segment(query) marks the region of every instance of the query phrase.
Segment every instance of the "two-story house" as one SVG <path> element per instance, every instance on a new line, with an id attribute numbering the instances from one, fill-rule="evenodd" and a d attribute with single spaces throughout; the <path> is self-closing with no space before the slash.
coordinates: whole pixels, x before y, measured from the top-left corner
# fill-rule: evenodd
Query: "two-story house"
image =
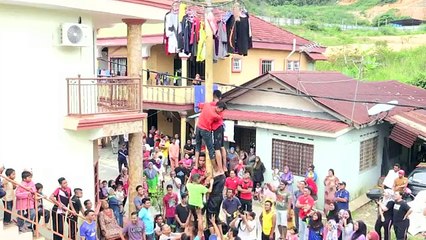
<path id="1" fill-rule="evenodd" d="M 213 65 L 214 81 L 216 83 L 240 85 L 258 76 L 270 71 L 284 71 L 315 70 L 315 61 L 326 60 L 323 54 L 325 47 L 308 47 L 316 44 L 255 16 L 250 16 L 250 20 L 252 35 L 253 48 L 249 50 L 248 56 L 243 56 L 232 54 L 224 60 L 219 60 Z M 149 114 L 147 126 L 155 126 L 165 134 L 172 135 L 180 132 L 183 141 L 186 137 L 187 127 L 194 126 L 193 120 L 187 120 L 186 116 L 194 114 L 194 88 L 191 81 L 183 79 L 177 86 L 155 86 L 156 73 L 152 73 L 148 76 L 144 75 L 147 80 L 143 88 L 144 110 Z M 199 63 L 179 54 L 166 54 L 163 38 L 164 32 L 164 24 L 146 24 L 142 26 L 143 31 L 142 40 L 143 64 L 144 68 L 157 72 L 175 75 L 176 72 L 182 72 L 182 75 L 193 79 L 198 72 L 204 80 L 204 62 Z M 111 27 L 99 29 L 97 43 L 100 55 L 99 62 L 99 67 L 122 75 L 126 70 L 128 52 L 126 36 L 126 28 L 124 24 L 117 24 Z M 219 89 L 225 92 L 233 88 L 219 85 Z M 216 17 L 223 12 L 215 12 Z M 307 46 L 310 51 L 303 51 Z M 187 125 L 187 121 L 192 124 Z"/>

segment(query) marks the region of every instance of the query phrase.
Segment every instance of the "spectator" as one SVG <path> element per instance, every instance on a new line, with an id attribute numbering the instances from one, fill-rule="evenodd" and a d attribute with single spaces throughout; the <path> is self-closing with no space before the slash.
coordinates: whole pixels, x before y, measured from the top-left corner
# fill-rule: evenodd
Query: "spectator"
<path id="1" fill-rule="evenodd" d="M 337 204 L 338 210 L 349 210 L 349 202 L 350 196 L 349 192 L 345 189 L 346 187 L 346 182 L 342 181 L 343 182 L 339 182 L 339 187 L 337 192 L 336 193 L 335 201 Z"/>
<path id="2" fill-rule="evenodd" d="M 118 151 L 117 162 L 118 160 L 118 169 L 119 173 L 121 173 L 123 164 L 127 169 L 128 167 L 128 152 L 125 144 L 121 144 L 120 149 Z"/>
<path id="3" fill-rule="evenodd" d="M 183 194 L 182 196 L 181 203 L 177 205 L 175 213 L 175 221 L 177 224 L 177 228 L 178 232 L 184 232 L 185 228 L 189 226 L 190 222 L 190 215 L 191 217 L 190 210 L 188 204 L 188 196 L 187 194 Z"/>
<path id="4" fill-rule="evenodd" d="M 330 219 L 329 221 L 328 219 L 327 225 L 324 230 L 323 237 L 324 240 L 337 240 L 339 239 L 338 226 L 335 220 L 334 219 Z"/>
<path id="5" fill-rule="evenodd" d="M 150 212 L 149 213 L 149 209 L 151 206 L 151 202 L 149 198 L 146 198 L 142 199 L 142 207 L 138 214 L 139 219 L 141 219 L 144 224 L 145 228 L 145 230 L 146 240 L 153 240 L 155 239 L 154 226 L 154 220 Z"/>
<path id="6" fill-rule="evenodd" d="M 403 240 L 407 239 L 407 233 L 410 223 L 409 217 L 412 212 L 412 210 L 410 207 L 402 198 L 403 193 L 399 192 L 395 192 L 394 197 L 395 195 L 395 201 L 393 209 L 393 221 L 394 229 L 396 237 L 397 240 Z"/>
<path id="7" fill-rule="evenodd" d="M 323 234 L 324 228 L 323 230 L 322 216 L 320 212 L 318 211 L 314 211 L 309 218 L 308 223 L 308 230 L 309 228 L 308 235 L 308 239 L 311 240 L 322 240 L 323 238 Z"/>
<path id="8" fill-rule="evenodd" d="M 390 232 L 392 227 L 393 209 L 394 208 L 393 193 L 391 189 L 385 189 L 383 199 L 377 202 L 378 208 L 378 214 L 377 219 L 375 225 L 375 230 L 378 235 L 380 239 L 382 239 L 381 229 L 383 226 L 384 232 L 384 240 L 390 240 Z"/>
<path id="9" fill-rule="evenodd" d="M 82 198 L 83 194 L 82 189 L 80 188 L 75 188 L 74 191 L 74 195 L 71 199 L 71 202 L 76 215 L 68 215 L 69 231 L 70 229 L 69 235 L 71 239 L 75 240 L 77 236 L 76 234 L 78 227 L 78 217 L 77 215 L 81 213 L 84 214 L 83 208 L 80 199 Z"/>
<path id="10" fill-rule="evenodd" d="M 5 205 L 7 210 L 12 211 L 13 209 L 13 203 L 16 196 L 15 195 L 15 191 L 16 187 L 12 182 L 5 179 L 3 182 L 3 186 L 0 179 L 0 192 L 2 187 L 3 187 L 4 191 L 5 191 L 4 202 Z M 7 168 L 9 169 L 6 169 L 5 173 L 8 178 L 13 181 L 15 180 L 16 174 L 15 170 L 11 168 Z M 4 216 L 3 221 L 4 225 L 8 225 L 12 223 L 11 213 L 4 211 Z M 1 168 L 0 166 L 0 175 L 1 173 Z M 1 195 L 0 198 L 1 200 Z"/>
<path id="11" fill-rule="evenodd" d="M 176 210 L 176 206 L 178 203 L 178 197 L 176 193 L 174 192 L 173 191 L 173 186 L 171 185 L 167 185 L 167 191 L 166 195 L 164 195 L 163 199 L 163 203 L 164 209 L 165 209 L 163 218 L 166 220 L 166 224 L 170 225 L 174 225 L 174 222 Z"/>
<path id="12" fill-rule="evenodd" d="M 226 194 L 227 190 L 232 190 L 234 193 L 235 195 L 238 191 L 237 190 L 239 182 L 239 180 L 234 170 L 229 170 L 229 177 L 226 178 L 225 183 L 225 187 L 224 191 Z"/>
<path id="13" fill-rule="evenodd" d="M 351 240 L 365 240 L 367 235 L 367 229 L 366 224 L 362 221 L 361 220 L 359 221 L 354 222 L 354 231 L 352 235 Z"/>
<path id="14" fill-rule="evenodd" d="M 81 240 L 95 240 L 97 239 L 96 232 L 97 227 L 96 224 L 96 216 L 93 210 L 86 210 L 84 213 L 85 218 L 86 218 L 84 222 L 81 224 L 80 229 L 80 234 Z"/>
<path id="15" fill-rule="evenodd" d="M 324 180 L 324 207 L 325 205 L 324 210 L 325 212 L 328 211 L 327 207 L 330 206 L 330 203 L 334 202 L 336 190 L 339 182 L 339 179 L 336 177 L 333 169 L 329 169 L 328 172 L 328 174 Z"/>
<path id="16" fill-rule="evenodd" d="M 393 169 L 389 170 L 388 173 L 385 178 L 383 184 L 385 189 L 387 188 L 392 189 L 394 184 L 395 179 L 398 178 L 400 167 L 400 165 L 398 164 L 394 164 Z"/>
<path id="17" fill-rule="evenodd" d="M 266 200 L 264 205 L 264 209 L 262 212 L 260 216 L 260 221 L 262 228 L 262 240 L 274 240 L 275 238 L 276 217 L 276 215 L 272 209 L 272 202 L 268 200 Z"/>
<path id="18" fill-rule="evenodd" d="M 123 231 L 123 235 L 128 237 L 129 240 L 146 240 L 145 229 L 145 227 L 143 223 L 138 217 L 138 213 L 137 212 L 133 212 L 131 213 L 130 222 L 124 227 Z"/>
<path id="19" fill-rule="evenodd" d="M 233 228 L 237 228 L 238 230 L 238 237 L 245 240 L 255 240 L 257 239 L 256 232 L 256 223 L 255 218 L 256 214 L 253 212 L 240 212 L 238 216 L 230 223 L 230 227 Z"/>
<path id="20" fill-rule="evenodd" d="M 299 197 L 296 203 L 296 207 L 299 208 L 299 220 L 298 218 L 299 226 L 299 239 L 301 240 L 305 240 L 307 239 L 305 235 L 307 235 L 307 225 L 305 221 L 305 219 L 311 211 L 314 205 L 314 200 L 311 195 L 311 190 L 307 187 L 306 186 L 303 190 L 303 195 L 299 196 Z"/>
<path id="21" fill-rule="evenodd" d="M 292 186 L 294 179 L 294 177 L 288 166 L 286 166 L 288 165 L 284 166 L 284 171 L 282 175 L 281 173 L 280 179 L 281 181 L 285 181 L 286 182 L 287 190 L 291 193 L 293 193 L 293 186 Z"/>
<path id="22" fill-rule="evenodd" d="M 229 226 L 231 222 L 236 216 L 235 214 L 237 213 L 241 206 L 241 204 L 240 200 L 236 197 L 234 195 L 234 191 L 231 189 L 227 189 L 226 196 L 226 197 L 223 201 L 222 208 L 226 218 L 226 222 Z"/>
<path id="23" fill-rule="evenodd" d="M 239 196 L 241 204 L 242 204 L 241 209 L 244 211 L 252 212 L 252 200 L 253 196 L 252 195 L 253 183 L 250 178 L 250 172 L 246 171 L 244 175 L 244 178 L 239 181 L 239 184 L 237 189 L 239 193 Z"/>
<path id="24" fill-rule="evenodd" d="M 313 170 L 315 170 L 315 166 L 314 165 L 310 165 L 307 170 L 306 175 L 305 173 L 305 178 L 310 178 L 315 182 L 316 182 L 318 177 L 317 178 L 317 173 Z"/>
<path id="25" fill-rule="evenodd" d="M 39 198 L 38 197 L 37 208 L 37 218 L 35 222 L 39 223 L 39 222 L 43 217 L 44 219 L 44 224 L 46 224 L 49 222 L 50 218 L 50 211 L 44 208 L 43 200 L 46 196 L 43 193 L 43 185 L 40 183 L 36 183 L 35 185 L 37 192 L 40 196 L 43 196 L 43 198 Z M 34 224 L 34 228 L 35 230 L 35 226 Z"/>
<path id="26" fill-rule="evenodd" d="M 28 218 L 32 221 L 36 220 L 35 219 L 35 211 L 34 207 L 35 205 L 34 198 L 37 190 L 34 183 L 32 180 L 32 174 L 28 171 L 23 171 L 21 175 L 22 179 L 21 186 L 18 186 L 16 190 L 16 210 L 18 211 L 18 215 Z M 32 231 L 31 223 L 25 221 L 19 217 L 17 219 L 17 223 L 20 232 L 25 232 Z"/>
<path id="27" fill-rule="evenodd" d="M 351 240 L 352 235 L 354 231 L 352 216 L 350 211 L 342 209 L 342 210 L 339 211 L 340 218 L 339 219 L 339 223 L 338 227 L 341 232 L 341 239 L 344 240 Z"/>
<path id="28" fill-rule="evenodd" d="M 398 177 L 394 180 L 393 189 L 394 192 L 402 192 L 404 193 L 408 184 L 408 179 L 404 176 L 405 174 L 404 170 L 399 170 L 398 173 Z"/>
<path id="29" fill-rule="evenodd" d="M 102 237 L 103 237 L 108 240 L 111 239 L 119 239 L 124 240 L 124 236 L 122 232 L 122 228 L 119 226 L 115 217 L 113 211 L 109 206 L 108 202 L 104 200 L 103 200 L 101 204 L 102 208 L 101 212 L 99 214 L 99 224 L 101 232 Z"/>
<path id="30" fill-rule="evenodd" d="M 253 166 L 253 185 L 256 186 L 259 182 L 261 186 L 264 180 L 264 174 L 266 170 L 266 169 L 263 163 L 260 158 L 261 157 L 256 156 L 254 165 Z"/>

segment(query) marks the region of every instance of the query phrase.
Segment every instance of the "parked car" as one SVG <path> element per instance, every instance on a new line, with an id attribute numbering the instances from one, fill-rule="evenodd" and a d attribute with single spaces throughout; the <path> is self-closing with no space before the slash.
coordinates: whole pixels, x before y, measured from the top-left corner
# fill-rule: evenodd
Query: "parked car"
<path id="1" fill-rule="evenodd" d="M 408 187 L 411 191 L 412 195 L 416 196 L 420 191 L 425 190 L 426 190 L 426 163 L 420 163 L 408 176 Z"/>

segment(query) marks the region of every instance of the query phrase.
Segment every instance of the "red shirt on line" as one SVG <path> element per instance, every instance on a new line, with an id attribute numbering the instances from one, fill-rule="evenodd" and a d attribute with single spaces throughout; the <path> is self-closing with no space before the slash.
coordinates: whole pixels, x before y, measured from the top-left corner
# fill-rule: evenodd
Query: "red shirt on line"
<path id="1" fill-rule="evenodd" d="M 240 185 L 242 189 L 246 189 L 253 188 L 253 182 L 249 179 L 241 179 L 239 183 L 239 187 Z M 250 193 L 240 193 L 240 199 L 247 200 L 252 200 L 252 191 L 248 192 Z"/>
<path id="2" fill-rule="evenodd" d="M 214 131 L 213 126 L 217 127 L 217 123 L 215 122 L 222 120 L 223 122 L 223 117 L 216 112 L 215 109 L 215 104 L 214 107 L 211 103 L 209 104 L 204 104 L 203 109 L 199 117 L 198 123 L 197 127 L 203 130 L 208 131 Z"/>

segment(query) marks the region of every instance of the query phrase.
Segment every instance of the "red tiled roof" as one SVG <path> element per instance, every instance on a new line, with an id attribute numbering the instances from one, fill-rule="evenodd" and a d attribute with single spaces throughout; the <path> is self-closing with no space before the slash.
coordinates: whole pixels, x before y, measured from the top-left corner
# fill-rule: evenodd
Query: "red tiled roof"
<path id="1" fill-rule="evenodd" d="M 288 72 L 270 72 L 271 76 L 275 77 L 282 81 L 286 84 L 308 95 L 312 95 L 339 98 L 352 100 L 355 99 L 359 101 L 371 101 L 385 103 L 393 100 L 397 100 L 399 104 L 410 105 L 420 107 L 426 106 L 426 90 L 396 81 L 366 82 L 356 80 L 337 72 L 300 72 L 300 74 Z M 356 103 L 320 98 L 314 98 L 314 100 L 330 110 L 337 113 L 346 119 L 358 125 L 362 125 L 370 122 L 375 118 L 368 116 L 367 110 L 376 104 L 370 103 Z M 396 107 L 389 112 L 389 116 L 399 113 L 411 111 L 415 107 Z"/>
<path id="2" fill-rule="evenodd" d="M 312 59 L 313 60 L 318 61 L 323 60 L 327 60 L 327 57 L 320 53 L 312 52 L 307 52 L 308 57 Z"/>
<path id="3" fill-rule="evenodd" d="M 247 111 L 233 110 L 225 110 L 224 113 L 224 119 L 231 120 L 235 120 L 256 122 L 269 123 L 274 124 L 283 125 L 296 128 L 305 129 L 324 132 L 334 133 L 349 127 L 348 125 L 342 122 L 338 121 L 319 119 L 307 117 L 295 116 L 283 114 L 272 113 L 258 112 Z"/>

